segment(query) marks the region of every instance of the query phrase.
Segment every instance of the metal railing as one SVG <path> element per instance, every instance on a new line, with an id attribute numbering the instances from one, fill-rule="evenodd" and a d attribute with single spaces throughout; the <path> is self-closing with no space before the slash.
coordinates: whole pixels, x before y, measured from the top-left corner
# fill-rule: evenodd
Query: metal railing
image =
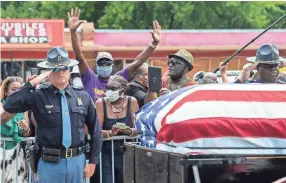
<path id="1" fill-rule="evenodd" d="M 111 141 L 112 157 L 112 173 L 113 183 L 115 182 L 114 165 L 114 141 L 123 140 L 125 144 L 126 140 L 134 140 L 138 143 L 138 137 L 120 136 L 114 136 L 116 137 L 112 137 L 104 139 L 104 141 Z M 1 175 L 1 183 L 5 183 L 6 175 L 5 160 L 6 162 L 6 152 L 7 150 L 1 147 L 1 151 L 3 151 L 0 155 L 2 162 L 2 171 L 0 175 Z M 15 183 L 22 183 L 21 180 L 18 180 L 18 170 L 19 156 L 17 156 L 19 152 L 20 148 L 20 143 L 18 143 L 14 149 L 16 149 L 16 167 L 14 171 L 12 172 L 15 178 Z M 36 183 L 37 181 L 37 175 L 32 172 L 29 161 L 28 159 L 26 167 L 28 171 L 28 183 Z M 5 143 L 13 140 L 12 138 L 2 137 L 1 138 L 1 146 L 2 144 L 4 148 L 5 147 Z M 100 152 L 100 158 L 99 162 L 100 170 L 100 183 L 102 183 L 102 156 Z M 35 141 L 35 137 L 25 137 L 24 139 L 23 137 L 23 142 L 30 142 L 30 143 Z M 84 182 L 88 183 L 91 181 L 87 178 Z M 27 147 L 26 149 L 27 154 L 29 151 Z M 88 164 L 88 159 L 87 162 Z"/>
<path id="2" fill-rule="evenodd" d="M 9 138 L 1 137 L 1 148 L 2 154 L 0 154 L 1 158 L 2 169 L 1 176 L 1 183 L 5 183 L 6 177 L 6 154 L 8 150 L 7 150 L 3 148 L 2 147 L 5 147 L 6 143 L 6 142 L 10 142 L 14 140 L 11 138 Z M 17 173 L 18 169 L 19 158 L 18 154 L 20 150 L 20 144 L 18 143 L 14 149 L 16 150 L 16 157 L 15 162 L 16 160 L 16 166 L 14 171 L 13 169 L 11 173 L 14 177 L 15 183 L 21 182 L 18 179 Z M 29 163 L 25 166 L 28 167 L 28 183 L 32 183 L 32 174 L 33 176 Z M 34 141 L 34 137 L 26 137 L 25 139 L 24 137 L 22 141 L 27 142 L 32 142 Z M 25 158 L 26 160 L 26 157 Z"/>
<path id="3" fill-rule="evenodd" d="M 105 138 L 104 141 L 111 141 L 112 157 L 111 156 L 112 162 L 112 177 L 113 183 L 115 183 L 114 164 L 114 141 L 120 140 L 124 140 L 124 144 L 126 141 L 127 140 L 136 140 L 137 143 L 138 141 L 138 137 L 121 136 L 114 136 L 116 137 Z M 104 182 L 103 181 L 102 178 L 103 180 L 102 171 L 102 155 L 100 152 L 100 163 L 99 161 L 100 167 L 100 183 Z"/>

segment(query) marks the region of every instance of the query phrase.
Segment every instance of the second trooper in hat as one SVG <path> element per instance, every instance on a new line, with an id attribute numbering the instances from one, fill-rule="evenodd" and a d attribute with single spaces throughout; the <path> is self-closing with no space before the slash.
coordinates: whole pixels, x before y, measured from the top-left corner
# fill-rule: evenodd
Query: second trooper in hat
<path id="1" fill-rule="evenodd" d="M 279 79 L 278 81 L 279 71 L 279 64 L 286 61 L 286 59 L 279 56 L 279 51 L 275 45 L 271 44 L 266 44 L 264 45 L 263 45 L 258 49 L 255 57 L 249 57 L 248 56 L 247 61 L 251 62 L 255 62 L 251 66 L 244 68 L 242 73 L 238 79 L 235 83 L 243 83 L 244 78 L 247 78 L 252 70 L 256 68 L 258 72 L 259 75 L 256 80 L 246 81 L 246 83 L 281 83 Z"/>

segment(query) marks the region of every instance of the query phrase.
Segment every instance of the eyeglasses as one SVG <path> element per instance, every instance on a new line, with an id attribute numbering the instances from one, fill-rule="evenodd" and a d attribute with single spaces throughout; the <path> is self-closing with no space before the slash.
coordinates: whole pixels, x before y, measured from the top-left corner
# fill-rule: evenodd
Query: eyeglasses
<path id="1" fill-rule="evenodd" d="M 98 66 L 111 66 L 113 64 L 112 60 L 106 59 L 107 58 L 103 58 L 97 61 L 97 63 Z"/>
<path id="2" fill-rule="evenodd" d="M 171 63 L 174 67 L 174 65 L 181 64 L 181 62 L 177 60 L 173 59 L 168 59 L 168 67 Z"/>
<path id="3" fill-rule="evenodd" d="M 119 87 L 111 86 L 107 86 L 107 90 L 109 90 L 116 91 L 122 89 Z"/>
<path id="4" fill-rule="evenodd" d="M 98 61 L 97 66 L 112 66 L 112 62 L 108 62 L 102 61 L 103 62 L 99 62 Z"/>
<path id="5" fill-rule="evenodd" d="M 65 71 L 69 69 L 69 67 L 64 65 L 56 67 L 53 69 L 53 72 L 58 72 L 62 70 L 63 71 Z"/>

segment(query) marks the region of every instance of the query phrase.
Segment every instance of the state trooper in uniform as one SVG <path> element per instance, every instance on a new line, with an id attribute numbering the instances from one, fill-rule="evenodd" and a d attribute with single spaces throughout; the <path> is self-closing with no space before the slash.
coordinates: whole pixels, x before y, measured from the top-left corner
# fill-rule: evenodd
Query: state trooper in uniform
<path id="1" fill-rule="evenodd" d="M 88 93 L 80 89 L 74 88 L 69 85 L 70 73 L 70 68 L 78 64 L 78 61 L 69 59 L 68 53 L 64 48 L 58 47 L 54 47 L 47 53 L 47 60 L 38 64 L 39 67 L 51 70 L 36 77 L 27 83 L 18 91 L 13 94 L 8 98 L 4 108 L 7 112 L 12 113 L 24 112 L 31 109 L 37 122 L 36 139 L 36 143 L 39 148 L 40 159 L 38 163 L 38 177 L 39 183 L 49 183 L 53 182 L 62 183 L 79 183 L 83 182 L 84 178 L 90 177 L 94 172 L 102 145 L 102 134 L 100 125 L 97 120 L 95 107 Z M 88 127 L 89 133 L 91 135 L 90 146 L 89 160 L 89 164 L 85 166 L 86 159 L 85 154 L 86 148 L 84 124 Z M 35 90 L 35 86 L 48 76 L 50 79 L 51 85 Z"/>
<path id="2" fill-rule="evenodd" d="M 278 79 L 279 73 L 279 64 L 286 61 L 286 59 L 279 56 L 279 51 L 275 45 L 271 44 L 267 44 L 263 45 L 258 49 L 255 57 L 249 57 L 245 60 L 255 63 L 244 68 L 240 76 L 235 82 L 236 83 L 274 83 L 285 84 Z M 256 80 L 249 80 L 245 82 L 244 82 L 249 76 L 251 71 L 256 68 L 258 72 L 258 76 Z"/>

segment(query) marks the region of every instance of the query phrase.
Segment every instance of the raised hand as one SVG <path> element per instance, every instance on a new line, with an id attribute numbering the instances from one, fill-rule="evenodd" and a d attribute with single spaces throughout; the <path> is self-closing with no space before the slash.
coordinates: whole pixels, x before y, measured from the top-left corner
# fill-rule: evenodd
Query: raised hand
<path id="1" fill-rule="evenodd" d="M 29 82 L 37 77 L 37 75 L 33 75 L 29 76 L 26 80 L 26 82 Z"/>
<path id="2" fill-rule="evenodd" d="M 252 63 L 254 64 L 248 63 L 244 65 L 243 68 L 242 72 L 240 74 L 239 78 L 242 83 L 245 82 L 250 79 L 250 72 L 255 69 L 257 68 L 255 67 L 259 64 L 257 63 Z"/>
<path id="3" fill-rule="evenodd" d="M 161 27 L 157 20 L 156 20 L 154 21 L 153 22 L 153 31 L 151 31 L 152 36 L 153 40 L 155 43 L 159 43 L 161 38 Z"/>
<path id="4" fill-rule="evenodd" d="M 84 20 L 79 20 L 80 14 L 80 9 L 78 9 L 77 6 L 74 10 L 73 7 L 69 13 L 68 11 L 68 19 L 69 17 L 68 24 L 71 32 L 72 31 L 76 31 L 77 29 L 81 24 L 87 22 Z"/>
<path id="5" fill-rule="evenodd" d="M 223 63 L 222 61 L 219 65 L 219 69 L 221 73 L 221 74 L 225 74 L 227 70 L 227 65 L 229 64 L 222 65 Z"/>
<path id="6" fill-rule="evenodd" d="M 50 75 L 53 70 L 48 70 L 50 71 L 47 71 L 35 77 L 36 76 L 30 76 L 28 79 L 28 80 L 31 84 L 33 86 L 37 86 L 39 84 Z"/>

